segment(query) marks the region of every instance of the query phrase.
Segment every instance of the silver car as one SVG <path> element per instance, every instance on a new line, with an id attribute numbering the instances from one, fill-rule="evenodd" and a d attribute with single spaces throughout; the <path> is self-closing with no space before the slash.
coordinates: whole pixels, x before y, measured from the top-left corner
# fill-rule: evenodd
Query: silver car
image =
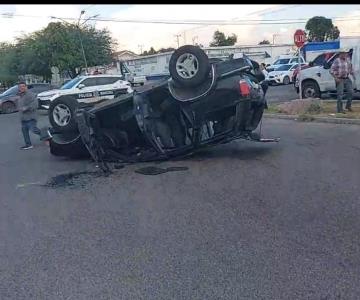
<path id="1" fill-rule="evenodd" d="M 0 112 L 3 113 L 12 113 L 18 111 L 18 102 L 19 96 L 17 95 L 18 93 L 18 85 L 14 85 L 16 86 L 11 87 L 1 94 L 0 95 Z M 33 84 L 28 84 L 28 89 L 33 92 L 35 96 L 39 93 L 49 90 L 54 89 L 54 88 L 51 84 L 47 83 L 37 83 Z"/>

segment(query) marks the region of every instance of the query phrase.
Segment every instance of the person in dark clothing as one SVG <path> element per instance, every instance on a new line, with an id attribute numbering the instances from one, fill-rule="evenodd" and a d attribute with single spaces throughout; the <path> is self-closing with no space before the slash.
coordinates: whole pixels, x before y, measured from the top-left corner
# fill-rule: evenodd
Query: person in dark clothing
<path id="1" fill-rule="evenodd" d="M 268 75 L 269 76 L 264 63 L 263 62 L 260 66 L 260 68 L 265 78 L 260 83 L 264 93 L 264 98 L 265 96 L 269 86 L 269 79 Z"/>
<path id="2" fill-rule="evenodd" d="M 30 137 L 29 130 L 35 134 L 40 136 L 41 132 L 37 125 L 37 109 L 38 105 L 37 100 L 35 96 L 32 92 L 28 90 L 25 82 L 20 82 L 18 86 L 19 90 L 18 110 L 19 110 L 22 129 L 23 137 L 24 137 L 25 145 L 19 149 L 25 150 L 33 148 Z"/>

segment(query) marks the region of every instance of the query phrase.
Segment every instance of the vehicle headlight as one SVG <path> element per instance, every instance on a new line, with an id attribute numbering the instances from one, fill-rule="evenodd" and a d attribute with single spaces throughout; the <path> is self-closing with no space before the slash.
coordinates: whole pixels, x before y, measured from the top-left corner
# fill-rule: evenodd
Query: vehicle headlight
<path id="1" fill-rule="evenodd" d="M 51 98 L 57 95 L 57 93 L 53 93 L 55 94 L 49 94 L 45 96 L 37 96 L 41 99 L 42 98 Z"/>

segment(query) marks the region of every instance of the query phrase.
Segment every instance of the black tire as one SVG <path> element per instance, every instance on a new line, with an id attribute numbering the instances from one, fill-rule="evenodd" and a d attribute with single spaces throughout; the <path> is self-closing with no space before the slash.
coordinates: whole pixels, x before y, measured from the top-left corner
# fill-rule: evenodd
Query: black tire
<path id="1" fill-rule="evenodd" d="M 321 96 L 320 90 L 316 82 L 312 81 L 309 81 L 302 83 L 302 98 L 320 98 Z"/>
<path id="2" fill-rule="evenodd" d="M 170 59 L 169 66 L 169 71 L 172 78 L 175 82 L 184 87 L 192 87 L 197 86 L 204 82 L 209 75 L 210 67 L 209 59 L 205 52 L 197 46 L 190 45 L 186 45 L 177 49 L 172 55 Z M 182 55 L 188 54 L 193 56 L 196 58 L 193 65 L 196 71 L 190 71 L 184 70 L 183 76 L 179 74 L 176 66 L 179 59 L 182 59 Z"/>
<path id="3" fill-rule="evenodd" d="M 290 79 L 289 76 L 285 76 L 283 80 L 283 83 L 284 85 L 288 85 L 290 83 Z"/>
<path id="4" fill-rule="evenodd" d="M 70 96 L 62 96 L 58 98 L 51 102 L 49 109 L 49 120 L 52 126 L 55 130 L 55 131 L 64 132 L 77 131 L 77 125 L 75 117 L 76 110 L 78 106 L 78 103 L 76 99 Z M 62 126 L 55 121 L 54 116 L 54 109 L 59 105 L 63 106 L 61 107 L 66 107 L 69 109 L 70 113 L 71 114 L 70 119 L 66 125 Z"/>
<path id="5" fill-rule="evenodd" d="M 68 132 L 61 134 L 53 134 L 53 136 L 49 143 L 50 149 L 50 153 L 55 156 L 67 157 L 72 158 L 89 158 L 90 155 L 87 149 L 83 143 L 80 134 L 76 132 Z"/>
<path id="6" fill-rule="evenodd" d="M 252 131 L 256 129 L 262 118 L 265 106 L 264 104 L 260 104 L 259 106 L 255 108 L 253 114 L 252 113 L 252 118 L 249 125 L 248 125 L 246 129 Z"/>
<path id="7" fill-rule="evenodd" d="M 6 114 L 13 113 L 17 111 L 16 106 L 13 102 L 9 101 L 7 101 L 2 104 L 2 113 Z"/>

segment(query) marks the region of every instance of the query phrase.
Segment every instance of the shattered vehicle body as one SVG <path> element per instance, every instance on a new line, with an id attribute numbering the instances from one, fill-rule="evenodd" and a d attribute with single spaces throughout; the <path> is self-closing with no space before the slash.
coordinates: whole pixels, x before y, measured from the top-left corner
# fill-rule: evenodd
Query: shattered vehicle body
<path id="1" fill-rule="evenodd" d="M 260 83 L 263 77 L 254 66 L 255 62 L 245 57 L 223 61 L 216 60 L 212 61 L 202 56 L 201 49 L 193 46 L 182 46 L 170 62 L 170 72 L 173 76 L 169 79 L 148 87 L 140 92 L 120 96 L 114 99 L 105 101 L 90 108 L 77 109 L 76 117 L 79 131 L 55 133 L 50 141 L 50 150 L 53 155 L 75 157 L 89 154 L 96 162 L 103 163 L 110 161 L 136 162 L 168 159 L 193 153 L 199 149 L 206 147 L 230 142 L 236 139 L 246 139 L 262 141 L 253 134 L 261 120 L 266 103 Z M 203 69 L 202 79 L 191 75 L 200 73 Z M 177 72 L 178 77 L 173 75 Z M 204 69 L 200 68 L 205 65 Z"/>

